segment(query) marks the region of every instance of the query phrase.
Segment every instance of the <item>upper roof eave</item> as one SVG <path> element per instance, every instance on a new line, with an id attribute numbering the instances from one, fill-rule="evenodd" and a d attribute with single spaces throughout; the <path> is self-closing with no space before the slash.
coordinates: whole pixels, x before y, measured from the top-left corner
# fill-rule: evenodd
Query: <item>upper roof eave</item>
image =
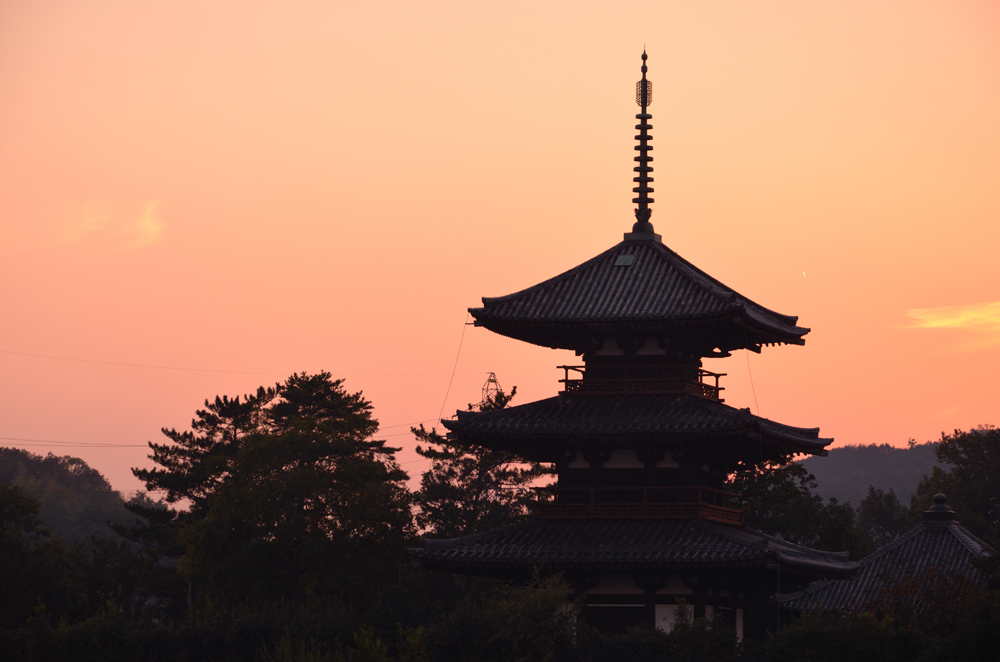
<path id="1" fill-rule="evenodd" d="M 756 337 L 747 339 L 747 344 L 803 344 L 808 328 L 797 326 L 798 317 L 783 315 L 760 305 L 711 277 L 658 241 L 623 241 L 591 259 L 554 277 L 520 291 L 499 297 L 483 297 L 483 307 L 469 309 L 477 324 L 511 337 L 523 339 L 524 331 L 540 328 L 587 329 L 602 326 L 640 325 L 644 327 L 703 324 L 737 323 Z M 633 255 L 629 266 L 614 266 L 619 255 Z"/>

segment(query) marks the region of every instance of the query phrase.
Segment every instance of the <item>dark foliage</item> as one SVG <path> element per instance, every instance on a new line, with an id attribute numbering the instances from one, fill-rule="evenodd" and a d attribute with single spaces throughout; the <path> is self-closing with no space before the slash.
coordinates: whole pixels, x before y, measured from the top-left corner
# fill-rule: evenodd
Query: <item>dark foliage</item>
<path id="1" fill-rule="evenodd" d="M 962 578 L 933 572 L 884 579 L 881 594 L 863 615 L 807 614 L 773 634 L 749 622 L 766 611 L 763 595 L 747 612 L 747 630 L 760 638 L 740 643 L 724 622 L 682 617 L 671 634 L 643 627 L 612 634 L 591 629 L 561 577 L 540 574 L 525 583 L 434 573 L 402 563 L 402 547 L 412 536 L 411 501 L 392 449 L 372 438 L 378 430 L 369 403 L 326 373 L 294 376 L 249 398 L 218 398 L 199 411 L 190 432 L 165 431 L 169 441 L 152 447 L 157 469 L 141 473 L 151 488 L 165 490 L 171 507 L 141 497 L 128 506 L 145 517 L 141 526 L 118 526 L 143 545 L 105 536 L 69 546 L 46 533 L 38 501 L 16 486 L 0 484 L 0 657 L 24 661 L 71 660 L 379 662 L 521 661 L 525 662 L 716 661 L 722 662 L 916 660 L 935 662 L 995 660 L 1000 643 L 1000 559 L 988 558 L 980 562 L 986 580 L 975 587 Z M 857 513 L 850 504 L 819 500 L 812 476 L 800 465 L 760 465 L 738 472 L 731 485 L 747 498 L 747 524 L 792 541 L 860 554 L 864 547 L 894 537 L 904 522 L 895 492 L 871 486 Z M 424 450 L 438 472 L 430 483 L 442 496 L 427 526 L 464 533 L 507 524 L 524 516 L 531 503 L 526 487 L 543 474 L 510 456 L 490 459 L 484 449 L 457 448 L 429 432 Z M 958 432 L 942 441 L 951 471 L 929 477 L 927 490 L 946 484 L 963 517 L 990 522 L 990 496 L 992 427 L 985 435 Z M 510 398 L 501 393 L 482 407 L 505 406 Z"/>
<path id="2" fill-rule="evenodd" d="M 854 559 L 860 558 L 870 551 L 858 532 L 855 509 L 849 504 L 840 504 L 834 498 L 827 504 L 813 492 L 816 486 L 814 478 L 801 464 L 793 463 L 779 466 L 768 463 L 745 466 L 731 477 L 729 487 L 744 498 L 744 521 L 747 526 L 794 543 L 832 551 L 848 551 Z"/>
<path id="3" fill-rule="evenodd" d="M 958 622 L 957 628 L 942 648 L 940 659 L 949 662 L 971 662 L 996 660 L 1000 646 L 1000 591 L 995 586 L 990 590 L 979 590 L 964 606 L 964 611 L 956 614 Z"/>
<path id="4" fill-rule="evenodd" d="M 914 517 L 919 517 L 922 512 L 932 505 L 934 495 L 941 492 L 948 496 L 948 505 L 955 510 L 961 523 L 973 533 L 987 541 L 1000 539 L 1000 430 L 992 426 L 980 426 L 968 431 L 955 430 L 951 435 L 943 434 L 936 448 L 938 461 L 948 468 L 935 467 L 930 475 L 921 479 L 911 504 Z"/>
<path id="5" fill-rule="evenodd" d="M 453 442 L 433 430 L 428 431 L 422 426 L 411 430 L 418 440 L 417 453 L 432 460 L 432 466 L 422 476 L 420 489 L 414 497 L 419 510 L 416 516 L 417 525 L 431 536 L 449 538 L 497 529 L 524 519 L 538 498 L 530 488 L 534 482 L 552 472 L 537 464 L 527 464 L 511 453 Z M 516 394 L 516 386 L 509 395 L 500 390 L 478 405 L 469 405 L 470 410 L 487 411 L 506 407 Z"/>
<path id="6" fill-rule="evenodd" d="M 720 620 L 692 619 L 689 610 L 681 610 L 680 618 L 673 631 L 668 634 L 649 626 L 631 627 L 623 633 L 586 632 L 582 638 L 581 658 L 599 662 L 620 662 L 668 660 L 672 662 L 699 662 L 706 660 L 721 662 L 734 662 L 741 658 L 741 648 L 737 641 L 735 631 L 723 624 Z"/>
<path id="7" fill-rule="evenodd" d="M 45 567 L 40 557 L 47 556 L 52 546 L 47 539 L 49 533 L 41 528 L 41 520 L 38 514 L 40 502 L 26 495 L 16 486 L 0 485 L 0 584 L 3 588 L 4 599 L 0 600 L 0 627 L 9 628 L 19 626 L 40 607 L 44 608 L 48 582 L 44 582 Z"/>
<path id="8" fill-rule="evenodd" d="M 411 529 L 410 498 L 404 483 L 407 478 L 394 459 L 395 449 L 371 438 L 379 426 L 361 393 L 350 394 L 328 372 L 314 375 L 297 374 L 272 389 L 261 388 L 252 396 L 216 399 L 197 412 L 190 431 L 163 430 L 172 443 L 150 444 L 157 469 L 134 471 L 150 490 L 164 490 L 169 503 L 186 502 L 190 509 L 151 513 L 148 508 L 135 508 L 152 522 L 129 532 L 134 539 L 158 546 L 161 555 L 180 559 L 181 574 L 192 582 L 204 599 L 232 605 L 248 598 L 270 600 L 287 597 L 300 602 L 312 596 L 357 590 L 363 585 L 388 581 Z"/>
<path id="9" fill-rule="evenodd" d="M 943 573 L 932 567 L 920 572 L 907 571 L 896 577 L 880 577 L 880 590 L 865 610 L 881 621 L 890 622 L 895 626 L 941 636 L 951 634 L 959 625 L 969 603 L 974 600 L 977 586 L 960 573 Z"/>
<path id="10" fill-rule="evenodd" d="M 899 502 L 893 489 L 885 491 L 869 486 L 868 495 L 861 502 L 858 509 L 858 527 L 868 549 L 874 550 L 891 542 L 914 525 L 911 521 L 910 510 Z"/>
<path id="11" fill-rule="evenodd" d="M 135 522 L 135 516 L 129 513 L 121 496 L 100 473 L 78 458 L 50 454 L 42 457 L 20 449 L 0 448 L 0 484 L 17 485 L 27 494 L 40 501 L 39 514 L 46 528 L 57 538 L 66 543 L 87 542 L 93 535 L 114 537 L 110 524 L 126 524 Z"/>
<path id="12" fill-rule="evenodd" d="M 95 536 L 88 544 L 67 545 L 49 536 L 38 515 L 40 502 L 23 494 L 19 487 L 0 485 L 0 584 L 3 588 L 3 598 L 0 602 L 0 628 L 29 630 L 48 627 L 60 621 L 84 619 L 104 609 L 135 613 L 141 610 L 151 591 L 151 580 L 158 571 L 122 541 Z"/>
<path id="13" fill-rule="evenodd" d="M 596 632 L 580 619 L 579 606 L 571 601 L 573 591 L 557 576 L 536 576 L 529 584 L 518 586 L 498 585 L 490 596 L 469 595 L 430 630 L 428 651 L 431 659 L 446 662 L 471 660 L 504 662 L 513 660 L 524 662 L 641 662 L 659 660 L 694 662 L 703 660 L 734 661 L 741 657 L 735 633 L 720 622 L 708 622 L 704 619 L 682 618 L 673 632 L 668 634 L 650 627 L 635 627 L 620 633 Z"/>
<path id="14" fill-rule="evenodd" d="M 870 616 L 855 618 L 842 618 L 836 615 L 807 614 L 764 645 L 759 655 L 761 662 L 910 662 L 933 659 L 939 643 L 930 636 L 915 630 L 897 629 Z"/>

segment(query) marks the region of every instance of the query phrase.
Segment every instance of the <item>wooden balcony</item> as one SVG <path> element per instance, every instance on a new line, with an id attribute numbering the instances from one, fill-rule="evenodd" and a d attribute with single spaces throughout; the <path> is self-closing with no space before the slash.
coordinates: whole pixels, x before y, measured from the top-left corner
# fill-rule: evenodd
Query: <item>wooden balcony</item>
<path id="1" fill-rule="evenodd" d="M 689 393 L 703 398 L 724 402 L 719 393 L 725 389 L 719 385 L 719 379 L 726 373 L 714 373 L 703 369 L 686 366 L 633 365 L 603 366 L 589 369 L 585 366 L 564 366 L 557 366 L 564 371 L 564 378 L 558 381 L 564 384 L 564 392 L 585 393 L 620 394 Z"/>
<path id="2" fill-rule="evenodd" d="M 536 508 L 536 516 L 543 519 L 692 519 L 699 518 L 723 523 L 743 525 L 743 503 L 740 495 L 709 488 L 693 487 L 611 487 L 581 488 L 555 487 L 538 489 L 555 494 L 555 503 L 539 504 Z"/>

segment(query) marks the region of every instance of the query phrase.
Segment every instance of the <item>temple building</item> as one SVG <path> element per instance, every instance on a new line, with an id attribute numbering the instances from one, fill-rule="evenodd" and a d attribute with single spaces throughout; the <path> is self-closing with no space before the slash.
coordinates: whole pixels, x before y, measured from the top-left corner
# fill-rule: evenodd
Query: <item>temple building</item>
<path id="1" fill-rule="evenodd" d="M 932 583 L 940 584 L 937 589 L 962 583 L 977 584 L 982 578 L 982 573 L 973 561 L 993 553 L 991 548 L 959 524 L 955 513 L 947 504 L 946 495 L 939 494 L 934 497 L 934 505 L 923 513 L 923 521 L 919 525 L 860 561 L 857 575 L 852 579 L 815 581 L 803 591 L 775 596 L 775 601 L 782 609 L 797 613 L 808 610 L 836 611 L 849 616 L 877 609 L 886 599 L 891 600 L 893 585 L 906 581 L 913 588 Z"/>
<path id="2" fill-rule="evenodd" d="M 741 497 L 725 490 L 726 479 L 740 466 L 765 460 L 782 463 L 799 454 L 826 455 L 832 439 L 820 438 L 818 429 L 784 425 L 723 403 L 721 375 L 705 369 L 703 361 L 741 350 L 760 352 L 764 345 L 802 345 L 809 329 L 797 326 L 797 318 L 769 310 L 714 279 L 668 248 L 652 227 L 651 85 L 643 52 L 642 77 L 637 86 L 635 222 L 623 241 L 572 269 L 525 290 L 498 298 L 484 298 L 482 307 L 470 309 L 476 325 L 508 337 L 544 347 L 574 350 L 583 365 L 564 366 L 563 390 L 555 397 L 494 411 L 461 411 L 444 425 L 455 442 L 513 452 L 529 461 L 551 463 L 557 476 L 550 501 L 525 522 L 498 530 L 449 540 L 426 539 L 409 553 L 424 567 L 465 574 L 525 576 L 537 569 L 560 572 L 583 599 L 585 617 L 599 628 L 614 629 L 645 622 L 669 631 L 677 618 L 679 604 L 687 605 L 695 616 L 723 616 L 742 638 L 745 627 L 763 628 L 764 611 L 771 595 L 822 578 L 849 578 L 858 567 L 843 553 L 826 552 L 795 545 L 744 527 Z"/>

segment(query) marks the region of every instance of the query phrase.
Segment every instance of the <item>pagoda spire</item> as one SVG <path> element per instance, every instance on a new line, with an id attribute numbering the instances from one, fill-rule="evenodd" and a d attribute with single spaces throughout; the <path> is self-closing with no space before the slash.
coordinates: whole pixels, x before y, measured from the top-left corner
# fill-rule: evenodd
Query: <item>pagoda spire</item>
<path id="1" fill-rule="evenodd" d="M 653 233 L 653 227 L 649 220 L 652 211 L 649 207 L 649 203 L 655 201 L 648 195 L 655 190 L 648 185 L 654 181 L 650 174 L 654 169 L 649 165 L 653 159 L 648 152 L 654 148 L 648 143 L 653 137 L 648 133 L 652 128 L 650 122 L 652 115 L 647 112 L 647 108 L 652 102 L 652 83 L 646 77 L 647 68 L 646 63 L 647 55 L 644 49 L 642 56 L 643 63 L 641 68 L 642 78 L 636 85 L 636 102 L 641 108 L 641 113 L 634 116 L 641 122 L 635 127 L 640 133 L 635 137 L 639 144 L 634 149 L 640 153 L 634 159 L 639 165 L 632 169 L 639 175 L 632 180 L 639 185 L 631 190 L 639 195 L 631 201 L 637 204 L 635 211 L 636 221 L 632 229 L 632 233 Z"/>

